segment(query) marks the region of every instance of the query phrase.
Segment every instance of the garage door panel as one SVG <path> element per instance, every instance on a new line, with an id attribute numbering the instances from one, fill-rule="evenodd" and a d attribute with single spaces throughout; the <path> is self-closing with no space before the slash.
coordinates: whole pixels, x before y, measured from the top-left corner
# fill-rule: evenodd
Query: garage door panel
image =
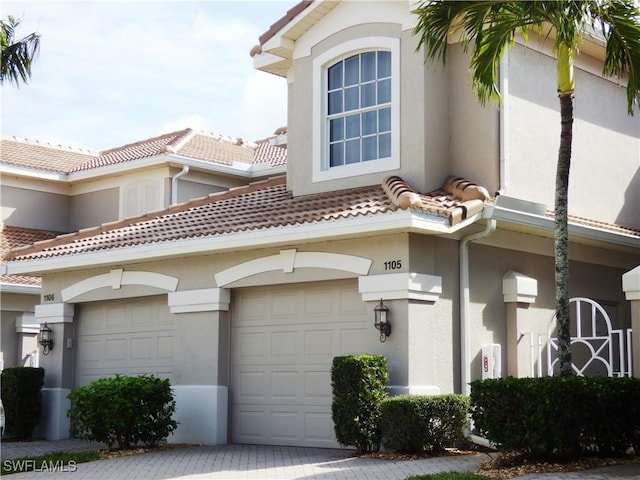
<path id="1" fill-rule="evenodd" d="M 235 427 L 234 443 L 252 443 L 274 445 L 301 445 L 332 448 L 336 446 L 330 409 L 317 407 L 311 408 L 293 405 L 285 406 L 265 406 L 261 408 L 243 408 L 234 410 L 232 421 Z"/>
<path id="2" fill-rule="evenodd" d="M 173 325 L 173 318 L 166 306 L 166 298 L 162 297 L 140 299 L 130 299 L 126 301 L 106 302 L 79 305 L 76 323 L 75 385 L 81 386 L 97 379 L 116 374 L 131 375 L 152 374 L 165 378 L 173 379 L 175 329 Z"/>
<path id="3" fill-rule="evenodd" d="M 234 291 L 232 329 L 231 431 L 233 442 L 281 445 L 339 447 L 334 437 L 331 409 L 332 396 L 330 374 L 333 358 L 338 355 L 365 352 L 370 313 L 363 305 L 355 280 L 313 284 L 250 289 Z"/>

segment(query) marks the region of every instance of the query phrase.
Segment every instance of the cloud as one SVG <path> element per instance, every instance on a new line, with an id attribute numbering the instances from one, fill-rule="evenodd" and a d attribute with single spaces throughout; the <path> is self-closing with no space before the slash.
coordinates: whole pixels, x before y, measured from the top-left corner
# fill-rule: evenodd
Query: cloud
<path id="1" fill-rule="evenodd" d="M 36 30 L 41 36 L 41 53 L 34 65 L 32 82 L 18 90 L 8 89 L 4 92 L 2 109 L 3 133 L 103 150 L 158 134 L 157 128 L 190 126 L 227 135 L 254 140 L 271 135 L 276 128 L 286 123 L 286 80 L 254 70 L 248 53 L 260 34 L 295 2 L 182 2 L 170 1 L 148 2 L 54 2 L 5 2 L 2 10 L 16 16 L 25 15 L 21 30 L 25 35 Z M 181 125 L 188 120 L 194 125 Z"/>

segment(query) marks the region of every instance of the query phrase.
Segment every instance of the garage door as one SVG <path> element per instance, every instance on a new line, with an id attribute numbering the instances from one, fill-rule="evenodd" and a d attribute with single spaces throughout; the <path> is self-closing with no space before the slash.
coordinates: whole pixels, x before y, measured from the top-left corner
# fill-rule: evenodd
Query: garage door
<path id="1" fill-rule="evenodd" d="M 116 373 L 134 375 L 146 373 L 172 379 L 174 360 L 173 356 L 174 322 L 167 305 L 166 296 L 158 296 L 120 301 L 89 303 L 76 306 L 77 317 L 75 323 L 76 334 L 75 345 L 75 386 L 85 385 L 99 378 L 110 376 Z"/>
<path id="2" fill-rule="evenodd" d="M 233 443 L 326 447 L 337 447 L 331 417 L 331 402 L 330 369 L 334 356 L 366 351 L 367 339 L 371 334 L 370 313 L 357 290 L 356 280 L 234 290 L 232 322 L 231 434 Z"/>

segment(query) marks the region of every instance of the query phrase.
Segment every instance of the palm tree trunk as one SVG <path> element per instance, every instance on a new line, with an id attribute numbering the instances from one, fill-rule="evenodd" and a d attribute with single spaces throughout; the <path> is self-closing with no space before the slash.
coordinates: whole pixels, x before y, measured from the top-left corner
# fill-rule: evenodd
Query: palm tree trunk
<path id="1" fill-rule="evenodd" d="M 569 176 L 571 157 L 573 117 L 573 93 L 559 93 L 561 120 L 561 134 L 556 176 L 555 201 L 555 247 L 554 251 L 555 257 L 556 314 L 558 330 L 558 356 L 561 375 L 573 375 L 570 344 L 571 340 L 570 329 L 568 233 L 567 221 Z"/>

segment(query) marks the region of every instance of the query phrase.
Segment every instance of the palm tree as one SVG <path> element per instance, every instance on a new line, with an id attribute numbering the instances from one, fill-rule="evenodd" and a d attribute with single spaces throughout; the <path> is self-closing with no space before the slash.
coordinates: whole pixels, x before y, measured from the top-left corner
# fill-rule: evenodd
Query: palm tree
<path id="1" fill-rule="evenodd" d="M 5 79 L 19 87 L 20 81 L 26 84 L 31 75 L 31 65 L 38 53 L 39 49 L 40 36 L 35 33 L 32 33 L 26 37 L 16 41 L 14 39 L 15 31 L 22 21 L 9 15 L 6 20 L 0 20 L 0 45 L 1 57 L 0 84 L 4 84 Z"/>
<path id="2" fill-rule="evenodd" d="M 557 60 L 557 83 L 560 105 L 561 131 L 556 173 L 554 243 L 556 299 L 556 315 L 558 326 L 558 354 L 561 375 L 573 375 L 570 344 L 569 275 L 567 214 L 568 190 L 573 124 L 573 61 L 578 53 L 582 37 L 586 35 L 599 36 L 606 44 L 603 74 L 627 79 L 627 96 L 628 114 L 633 115 L 634 105 L 640 98 L 640 11 L 635 0 L 574 0 L 530 1 L 455 1 L 436 0 L 421 2 L 414 12 L 419 18 L 413 33 L 419 37 L 418 49 L 425 45 L 427 61 L 441 60 L 446 65 L 447 41 L 450 35 L 459 35 L 465 52 L 470 51 L 473 92 L 483 105 L 491 99 L 499 102 L 498 81 L 498 66 L 505 49 L 514 45 L 517 34 L 521 33 L 526 41 L 530 31 L 554 39 L 554 50 Z"/>

